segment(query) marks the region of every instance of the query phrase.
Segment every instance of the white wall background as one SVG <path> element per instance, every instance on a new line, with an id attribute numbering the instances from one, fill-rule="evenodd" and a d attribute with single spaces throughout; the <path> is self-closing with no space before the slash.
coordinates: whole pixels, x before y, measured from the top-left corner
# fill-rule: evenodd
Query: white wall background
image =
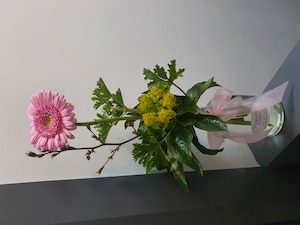
<path id="1" fill-rule="evenodd" d="M 24 153 L 35 150 L 29 143 L 29 121 L 25 112 L 31 96 L 40 90 L 52 90 L 64 95 L 75 107 L 76 118 L 80 121 L 93 119 L 95 114 L 90 99 L 97 80 L 101 75 L 111 90 L 122 89 L 125 101 L 128 106 L 135 106 L 137 97 L 146 87 L 142 74 L 143 67 L 153 68 L 155 64 L 166 65 L 171 59 L 176 59 L 179 66 L 186 68 L 185 76 L 177 82 L 185 91 L 196 82 L 202 81 L 214 76 L 217 82 L 241 94 L 260 94 L 300 37 L 300 1 L 282 0 L 247 1 L 227 0 L 155 0 L 149 1 L 131 0 L 0 0 L 0 99 L 1 105 L 0 116 L 1 120 L 0 141 L 0 184 L 52 180 L 99 177 L 95 173 L 105 160 L 109 153 L 109 148 L 100 149 L 88 162 L 84 156 L 85 152 L 70 152 L 62 154 L 52 160 L 48 157 L 38 159 L 26 157 Z M 198 155 L 205 170 L 249 167 L 258 166 L 251 152 L 246 145 L 226 141 L 224 152 L 216 156 L 208 156 Z M 145 170 L 131 159 L 131 144 L 127 144 L 108 165 L 100 177 L 143 174 Z M 84 128 L 79 128 L 74 133 L 77 138 L 69 143 L 76 146 L 91 145 L 92 141 Z M 123 141 L 131 135 L 118 128 L 113 130 L 111 141 Z M 200 139 L 206 145 L 206 134 L 199 132 Z M 209 92 L 203 99 L 204 106 L 213 93 Z"/>

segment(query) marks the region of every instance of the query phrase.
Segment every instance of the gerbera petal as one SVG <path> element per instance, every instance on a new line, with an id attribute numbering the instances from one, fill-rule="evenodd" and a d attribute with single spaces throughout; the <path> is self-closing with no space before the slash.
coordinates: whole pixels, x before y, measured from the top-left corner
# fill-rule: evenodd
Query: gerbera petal
<path id="1" fill-rule="evenodd" d="M 62 109 L 60 112 L 62 117 L 64 117 L 68 115 L 68 110 L 66 109 Z"/>
<path id="2" fill-rule="evenodd" d="M 73 121 L 74 117 L 70 116 L 66 116 L 62 118 L 64 122 L 65 121 Z"/>
<path id="3" fill-rule="evenodd" d="M 34 145 L 35 145 L 40 135 L 38 134 L 40 133 L 35 132 L 32 134 L 31 135 L 30 143 Z"/>
<path id="4" fill-rule="evenodd" d="M 73 109 L 74 111 L 74 106 L 72 104 L 68 103 L 65 105 L 65 108 L 69 110 L 71 112 Z"/>
<path id="5" fill-rule="evenodd" d="M 53 103 L 55 103 L 54 106 L 58 108 L 56 109 L 59 109 L 59 111 L 65 106 L 66 102 L 66 101 L 63 96 L 59 96 L 59 95 L 55 97 L 56 101 Z"/>
<path id="6" fill-rule="evenodd" d="M 53 104 L 53 100 L 51 91 L 49 91 L 45 93 L 45 104 Z"/>
<path id="7" fill-rule="evenodd" d="M 75 137 L 66 129 L 63 129 L 63 131 L 65 134 L 67 138 L 72 139 Z"/>
<path id="8" fill-rule="evenodd" d="M 55 145 L 54 138 L 50 138 L 49 140 L 48 138 L 47 145 L 47 150 L 52 151 L 56 151 L 57 149 L 57 147 Z"/>
<path id="9" fill-rule="evenodd" d="M 59 134 L 58 136 L 57 134 L 54 138 L 54 145 L 58 148 L 63 147 L 63 144 L 61 142 Z"/>
<path id="10" fill-rule="evenodd" d="M 44 95 L 45 97 L 45 91 L 41 91 L 43 92 L 39 92 L 37 95 L 37 99 L 39 106 L 40 106 L 44 105 L 45 99 Z"/>
<path id="11" fill-rule="evenodd" d="M 39 141 L 40 149 L 45 149 L 45 144 L 46 146 L 47 139 L 43 137 L 40 137 Z"/>
<path id="12" fill-rule="evenodd" d="M 31 103 L 27 109 L 27 114 L 31 120 L 32 119 L 35 117 L 37 111 L 35 106 L 32 104 Z"/>
<path id="13" fill-rule="evenodd" d="M 36 95 L 37 96 L 32 96 L 31 101 L 32 104 L 37 108 L 39 108 L 40 104 L 40 102 L 38 96 Z"/>
<path id="14" fill-rule="evenodd" d="M 64 123 L 65 128 L 72 127 L 74 126 L 74 123 L 71 121 L 67 120 L 63 120 L 63 125 Z"/>
<path id="15" fill-rule="evenodd" d="M 43 149 L 44 146 L 43 139 L 41 136 L 37 139 L 36 145 L 35 143 L 35 147 L 39 149 Z"/>
<path id="16" fill-rule="evenodd" d="M 67 137 L 66 137 L 65 133 L 60 133 L 59 135 L 61 143 L 64 145 L 66 145 L 67 141 Z"/>

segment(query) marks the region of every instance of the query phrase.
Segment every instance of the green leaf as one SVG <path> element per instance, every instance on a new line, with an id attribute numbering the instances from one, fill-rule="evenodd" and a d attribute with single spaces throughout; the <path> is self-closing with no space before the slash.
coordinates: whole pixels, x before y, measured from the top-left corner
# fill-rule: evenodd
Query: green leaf
<path id="1" fill-rule="evenodd" d="M 97 109 L 101 106 L 108 106 L 110 103 L 110 107 L 111 106 L 125 107 L 123 100 L 122 95 L 120 88 L 117 89 L 116 93 L 114 93 L 114 94 L 110 92 L 101 77 L 97 83 L 97 88 L 93 91 L 93 95 L 92 99 L 94 102 L 94 108 Z"/>
<path id="2" fill-rule="evenodd" d="M 123 100 L 122 94 L 120 88 L 118 88 L 116 92 L 117 93 L 112 95 L 113 101 L 116 105 L 121 107 L 125 107 Z"/>
<path id="3" fill-rule="evenodd" d="M 214 83 L 214 78 L 212 78 L 208 80 L 208 81 L 195 84 L 192 88 L 187 91 L 187 95 L 191 100 L 194 104 L 198 104 L 197 103 L 202 94 L 208 89 L 212 87 L 219 86 L 215 81 Z"/>
<path id="4" fill-rule="evenodd" d="M 154 71 L 156 75 L 160 78 L 165 81 L 168 79 L 167 76 L 166 72 L 165 72 L 164 68 L 157 65 L 156 64 Z"/>
<path id="5" fill-rule="evenodd" d="M 147 80 L 151 80 L 158 81 L 160 80 L 154 72 L 153 72 L 149 69 L 144 68 L 143 73 L 145 75 L 144 79 Z"/>
<path id="6" fill-rule="evenodd" d="M 168 148 L 167 152 L 171 163 L 171 170 L 175 179 L 179 185 L 181 187 L 185 190 L 188 191 L 188 186 L 187 182 L 185 178 L 184 167 L 183 169 L 183 164 L 176 159 L 176 155 L 177 155 L 176 151 L 172 148 Z"/>
<path id="7" fill-rule="evenodd" d="M 104 104 L 111 98 L 111 94 L 105 84 L 101 77 L 97 83 L 97 88 L 93 91 L 93 95 L 92 99 L 94 102 L 94 108 L 97 109 Z"/>
<path id="8" fill-rule="evenodd" d="M 99 123 L 95 125 L 94 126 L 97 131 L 101 142 L 104 143 L 105 143 L 109 133 L 113 125 L 115 125 L 115 123 Z M 106 119 L 110 117 L 105 114 L 97 114 L 98 118 L 101 119 Z"/>
<path id="9" fill-rule="evenodd" d="M 93 92 L 92 100 L 94 101 L 94 108 L 97 109 L 101 107 L 102 112 L 98 114 L 97 113 L 97 117 L 101 120 L 101 119 L 116 118 L 121 116 L 125 114 L 122 109 L 125 108 L 124 102 L 123 101 L 122 94 L 120 89 L 117 89 L 116 93 L 111 93 L 108 89 L 101 77 L 97 83 L 97 87 Z M 117 124 L 119 122 L 115 121 L 117 122 L 104 123 L 102 122 L 93 126 L 97 129 L 101 142 L 105 143 L 112 126 Z M 116 110 L 116 108 L 120 108 L 120 110 Z"/>
<path id="10" fill-rule="evenodd" d="M 145 77 L 144 80 L 152 80 L 152 81 L 148 83 L 148 88 L 151 88 L 155 86 L 160 86 L 162 82 L 166 82 L 162 80 L 161 80 L 157 74 L 148 69 L 144 69 L 143 75 L 144 73 Z"/>
<path id="11" fill-rule="evenodd" d="M 168 149 L 172 150 L 174 158 L 180 162 L 185 164 L 196 171 L 202 174 L 202 169 L 201 165 L 199 161 L 192 152 L 191 147 L 193 136 L 191 132 L 183 126 L 179 125 L 176 125 L 171 132 L 168 137 L 167 140 Z"/>
<path id="12" fill-rule="evenodd" d="M 193 144 L 201 153 L 209 155 L 215 155 L 220 152 L 223 151 L 223 147 L 222 149 L 209 149 L 204 146 L 200 144 L 199 140 L 193 127 L 194 126 L 189 126 L 188 128 L 191 133 L 192 133 L 193 137 L 192 144 L 193 142 Z"/>
<path id="13" fill-rule="evenodd" d="M 189 112 L 195 114 L 199 112 L 199 107 L 191 101 L 189 97 L 185 96 L 176 96 L 176 106 L 174 108 L 177 114 L 177 116 L 181 116 L 181 115 L 186 113 Z"/>
<path id="14" fill-rule="evenodd" d="M 178 118 L 179 123 L 183 125 L 183 126 L 187 126 L 191 125 L 203 130 L 208 131 L 227 131 L 228 129 L 226 123 L 222 121 L 219 117 L 210 115 L 195 114 L 189 113 L 184 113 L 186 114 L 182 115 L 179 117 Z"/>
<path id="15" fill-rule="evenodd" d="M 169 73 L 170 77 L 169 76 L 170 83 L 174 83 L 172 82 L 178 78 L 178 77 L 182 77 L 183 75 L 184 69 L 179 69 L 177 72 L 176 67 L 176 60 L 172 60 L 170 63 L 169 65 L 168 63 L 169 71 L 168 69 Z"/>
<path id="16" fill-rule="evenodd" d="M 166 154 L 162 148 L 160 144 L 161 143 L 155 142 L 157 143 L 137 143 L 133 144 L 134 148 L 132 152 L 134 160 L 143 165 L 146 169 L 146 173 L 150 172 L 152 168 L 163 169 L 168 169 L 170 165 Z"/>
<path id="17" fill-rule="evenodd" d="M 166 133 L 165 129 L 158 129 L 158 130 L 151 127 L 147 126 L 143 123 L 141 123 L 139 127 L 138 132 L 141 134 L 140 139 L 141 139 L 145 142 L 143 143 L 160 143 L 160 139 L 161 140 L 165 137 Z"/>
<path id="18" fill-rule="evenodd" d="M 100 123 L 93 126 L 95 127 L 97 131 L 101 142 L 104 143 L 105 143 L 109 133 L 112 127 L 113 126 L 106 123 Z"/>
<path id="19" fill-rule="evenodd" d="M 179 69 L 177 72 L 176 67 L 176 62 L 177 61 L 173 60 L 168 65 L 169 69 L 168 70 L 169 74 L 166 74 L 164 68 L 157 65 L 155 67 L 152 72 L 151 70 L 145 68 L 143 72 L 145 81 L 146 80 L 150 80 L 150 82 L 148 84 L 148 88 L 150 88 L 156 86 L 163 86 L 163 85 L 168 88 L 173 84 L 173 81 L 179 77 L 181 77 L 184 71 L 184 69 Z"/>

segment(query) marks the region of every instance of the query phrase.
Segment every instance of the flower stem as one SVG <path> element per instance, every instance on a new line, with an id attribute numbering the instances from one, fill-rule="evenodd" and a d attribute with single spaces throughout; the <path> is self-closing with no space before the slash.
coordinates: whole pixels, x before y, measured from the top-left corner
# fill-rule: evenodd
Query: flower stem
<path id="1" fill-rule="evenodd" d="M 130 121 L 134 121 L 141 118 L 137 117 L 138 116 L 124 116 L 122 117 L 116 117 L 104 119 L 100 119 L 92 121 L 84 122 L 79 122 L 74 125 L 79 126 L 88 126 L 95 125 L 101 123 L 105 123 L 119 121 L 123 120 Z"/>
<path id="2" fill-rule="evenodd" d="M 174 83 L 172 83 L 175 87 L 181 91 L 186 97 L 187 95 L 179 86 Z"/>
<path id="3" fill-rule="evenodd" d="M 247 121 L 242 118 L 238 118 L 236 119 L 232 119 L 225 122 L 226 124 L 239 125 L 249 125 L 249 126 L 251 125 L 251 121 Z M 271 127 L 275 126 L 271 123 L 268 123 L 269 128 L 270 127 Z"/>
<path id="4" fill-rule="evenodd" d="M 126 113 L 124 112 L 138 113 L 136 109 L 128 108 L 127 107 L 121 108 L 117 107 L 113 107 L 109 109 L 111 109 L 111 111 L 119 112 L 123 112 Z"/>
<path id="5" fill-rule="evenodd" d="M 246 121 L 242 118 L 238 118 L 236 119 L 232 119 L 225 122 L 227 124 L 244 125 L 251 125 L 251 121 Z"/>

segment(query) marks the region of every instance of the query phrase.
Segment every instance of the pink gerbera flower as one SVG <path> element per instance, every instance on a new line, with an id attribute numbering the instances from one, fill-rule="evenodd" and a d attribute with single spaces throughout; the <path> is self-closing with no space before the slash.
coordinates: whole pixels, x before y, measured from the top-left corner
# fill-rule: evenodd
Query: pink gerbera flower
<path id="1" fill-rule="evenodd" d="M 75 107 L 71 104 L 66 102 L 65 98 L 57 93 L 53 94 L 49 91 L 39 91 L 36 95 L 32 96 L 30 105 L 27 110 L 27 114 L 32 121 L 30 127 L 30 134 L 31 136 L 30 143 L 34 145 L 37 149 L 42 150 L 55 151 L 59 148 L 64 147 L 67 143 L 67 139 L 73 139 L 74 137 L 69 131 L 76 129 L 76 122 L 75 115 L 72 111 Z"/>

